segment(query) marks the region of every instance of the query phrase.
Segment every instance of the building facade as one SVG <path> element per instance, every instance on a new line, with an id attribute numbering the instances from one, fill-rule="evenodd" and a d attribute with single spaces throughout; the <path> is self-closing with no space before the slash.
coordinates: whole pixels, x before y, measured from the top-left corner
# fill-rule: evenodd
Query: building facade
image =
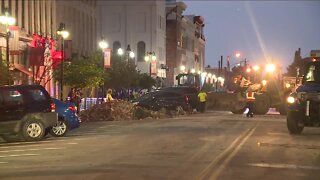
<path id="1" fill-rule="evenodd" d="M 166 38 L 165 1 L 163 0 L 152 0 L 144 1 L 146 0 L 125 1 L 105 0 L 103 1 L 98 1 L 99 22 L 98 29 L 98 37 L 103 38 L 107 41 L 111 50 L 116 53 L 119 48 L 126 50 L 129 44 L 131 50 L 136 54 L 134 59 L 138 69 L 143 73 L 149 73 L 150 62 L 145 62 L 145 54 L 152 51 L 156 57 L 156 60 L 152 62 L 152 76 L 166 78 L 166 70 L 160 67 L 164 67 L 166 62 Z"/>
<path id="2" fill-rule="evenodd" d="M 175 77 L 180 73 L 195 72 L 204 71 L 205 59 L 205 39 L 203 31 L 204 25 L 204 18 L 200 16 L 190 15 L 183 15 L 183 12 L 186 10 L 187 6 L 184 2 L 176 2 L 175 0 L 171 0 L 166 2 L 166 25 L 167 23 L 166 32 L 166 47 L 167 51 L 166 58 L 166 63 L 168 66 L 169 70 L 167 74 L 166 84 L 169 86 L 176 85 Z"/>
<path id="3" fill-rule="evenodd" d="M 38 75 L 39 76 L 45 71 L 44 62 L 39 64 L 35 64 L 33 59 L 34 55 L 30 50 L 31 47 L 36 47 L 41 46 L 45 47 L 50 46 L 50 51 L 49 56 L 52 61 L 53 52 L 58 51 L 61 39 L 57 36 L 57 32 L 60 22 L 64 23 L 66 29 L 70 35 L 66 40 L 69 40 L 68 46 L 63 50 L 70 55 L 87 55 L 96 49 L 96 8 L 96 1 L 76 0 L 65 1 L 55 0 L 0 0 L 0 14 L 3 14 L 8 8 L 10 15 L 16 19 L 15 25 L 7 27 L 10 29 L 9 48 L 9 60 L 11 69 L 17 76 L 14 82 L 16 84 L 32 84 Z M 58 82 L 46 75 L 47 81 L 42 83 L 52 96 L 57 97 L 59 93 Z M 6 26 L 1 24 L 0 27 L 0 38 L 1 60 L 6 60 Z"/>

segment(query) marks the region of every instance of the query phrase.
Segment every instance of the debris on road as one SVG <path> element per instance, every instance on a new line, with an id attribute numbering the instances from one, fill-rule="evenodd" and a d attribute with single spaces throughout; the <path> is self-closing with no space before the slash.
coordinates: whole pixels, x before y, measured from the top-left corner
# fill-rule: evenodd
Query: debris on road
<path id="1" fill-rule="evenodd" d="M 80 116 L 82 122 L 95 121 L 113 121 L 132 120 L 136 120 L 148 118 L 159 119 L 164 118 L 168 118 L 181 115 L 186 115 L 186 112 L 181 108 L 177 108 L 177 110 L 175 111 L 168 110 L 164 109 L 162 109 L 158 111 L 153 111 L 140 107 L 138 107 L 129 102 L 120 100 L 112 103 L 112 108 L 111 110 L 107 103 L 104 103 L 95 105 L 89 109 L 87 110 L 81 111 Z"/>

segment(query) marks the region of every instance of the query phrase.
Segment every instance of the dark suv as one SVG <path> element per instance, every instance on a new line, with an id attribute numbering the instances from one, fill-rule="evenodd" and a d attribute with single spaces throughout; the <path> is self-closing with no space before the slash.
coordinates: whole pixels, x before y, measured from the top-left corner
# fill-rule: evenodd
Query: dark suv
<path id="1" fill-rule="evenodd" d="M 198 91 L 195 87 L 183 86 L 179 86 L 177 87 L 168 87 L 160 89 L 160 91 L 164 91 L 175 92 L 182 94 L 188 97 L 188 102 L 192 109 L 197 109 L 197 111 L 199 106 L 198 97 Z"/>
<path id="2" fill-rule="evenodd" d="M 46 128 L 54 126 L 57 122 L 58 118 L 57 113 L 55 113 L 55 106 L 50 97 L 48 93 L 42 86 L 38 85 L 15 85 L 11 86 L 0 86 L 0 136 L 7 142 L 24 140 L 27 141 L 36 141 L 40 140 L 44 137 Z"/>
<path id="3" fill-rule="evenodd" d="M 157 111 L 163 108 L 167 109 L 168 110 L 175 110 L 178 108 L 176 107 L 181 107 L 185 110 L 189 109 L 188 108 L 188 97 L 182 94 L 176 92 L 156 91 L 155 92 L 151 92 L 144 95 L 140 97 L 133 101 L 132 102 L 138 106 L 148 109 L 152 110 Z"/>

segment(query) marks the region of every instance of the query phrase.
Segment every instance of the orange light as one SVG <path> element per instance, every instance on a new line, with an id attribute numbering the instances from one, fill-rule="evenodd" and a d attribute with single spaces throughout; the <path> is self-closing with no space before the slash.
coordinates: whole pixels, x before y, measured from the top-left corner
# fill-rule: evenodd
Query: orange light
<path id="1" fill-rule="evenodd" d="M 238 59 L 241 55 L 238 51 L 235 55 Z"/>
<path id="2" fill-rule="evenodd" d="M 316 62 L 316 59 L 314 58 L 311 60 L 314 62 Z"/>
<path id="3" fill-rule="evenodd" d="M 251 68 L 247 68 L 246 71 L 248 73 L 252 72 L 251 71 Z"/>
<path id="4" fill-rule="evenodd" d="M 255 65 L 253 68 L 254 71 L 257 71 L 261 68 L 257 65 Z"/>

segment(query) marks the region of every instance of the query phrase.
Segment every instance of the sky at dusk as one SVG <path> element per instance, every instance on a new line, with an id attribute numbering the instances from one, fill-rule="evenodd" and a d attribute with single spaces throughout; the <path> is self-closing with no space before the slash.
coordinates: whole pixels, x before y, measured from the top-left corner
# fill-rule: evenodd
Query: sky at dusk
<path id="1" fill-rule="evenodd" d="M 231 67 L 238 61 L 233 54 L 238 51 L 242 54 L 241 61 L 246 57 L 251 65 L 258 64 L 264 64 L 269 61 L 279 62 L 284 72 L 288 65 L 292 63 L 295 51 L 301 47 L 302 57 L 309 56 L 310 50 L 316 49 L 320 49 L 320 1 L 188 1 L 183 1 L 187 4 L 187 9 L 184 14 L 192 14 L 204 16 L 205 22 L 206 52 L 206 65 L 217 67 L 221 56 L 226 60 L 226 56 L 231 56 Z"/>

